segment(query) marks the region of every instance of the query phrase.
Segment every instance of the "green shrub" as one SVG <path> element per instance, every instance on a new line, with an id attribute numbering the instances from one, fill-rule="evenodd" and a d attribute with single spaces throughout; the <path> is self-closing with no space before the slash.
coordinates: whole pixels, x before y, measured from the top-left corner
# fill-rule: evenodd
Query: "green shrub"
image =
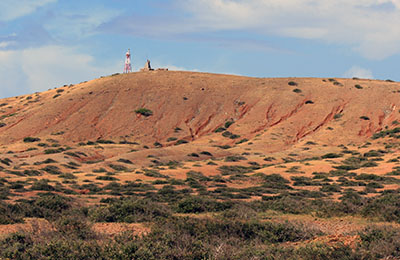
<path id="1" fill-rule="evenodd" d="M 60 233 L 64 236 L 66 236 L 70 239 L 81 239 L 85 240 L 93 238 L 97 237 L 96 236 L 93 230 L 92 232 L 91 226 L 86 219 L 79 217 L 75 216 L 64 215 L 55 221 L 55 227 L 59 233 Z"/>
<path id="2" fill-rule="evenodd" d="M 120 162 L 128 164 L 133 164 L 132 161 L 131 161 L 127 159 L 126 159 L 121 158 L 116 161 L 119 162 Z"/>
<path id="3" fill-rule="evenodd" d="M 232 139 L 236 139 L 240 137 L 240 135 L 237 135 L 232 133 L 228 131 L 226 131 L 222 133 L 222 136 L 228 138 Z"/>
<path id="4" fill-rule="evenodd" d="M 380 157 L 384 155 L 384 152 L 381 151 L 371 150 L 369 151 L 363 154 L 365 155 L 362 156 L 367 157 Z"/>
<path id="5" fill-rule="evenodd" d="M 208 181 L 212 180 L 210 178 L 205 176 L 203 173 L 196 171 L 190 171 L 186 173 L 187 179 L 191 178 L 194 179 L 202 181 Z"/>
<path id="6" fill-rule="evenodd" d="M 32 137 L 26 137 L 22 140 L 26 143 L 36 142 L 40 141 L 40 138 Z"/>
<path id="7" fill-rule="evenodd" d="M 160 148 L 164 146 L 160 143 L 158 141 L 157 143 L 156 141 L 153 145 L 156 147 Z"/>
<path id="8" fill-rule="evenodd" d="M 216 133 L 222 132 L 226 130 L 227 129 L 223 127 L 219 127 L 215 130 L 213 131 Z"/>
<path id="9" fill-rule="evenodd" d="M 15 212 L 15 206 L 0 201 L 0 225 L 14 224 L 15 223 L 23 222 L 22 215 Z"/>
<path id="10" fill-rule="evenodd" d="M 221 146 L 217 146 L 220 148 L 225 150 L 228 149 L 233 148 L 229 145 L 223 145 Z"/>
<path id="11" fill-rule="evenodd" d="M 176 211 L 179 213 L 193 213 L 212 212 L 223 211 L 231 207 L 233 203 L 221 202 L 220 202 L 213 200 L 200 197 L 187 197 L 189 198 L 185 198 L 178 202 L 176 206 Z"/>
<path id="12" fill-rule="evenodd" d="M 323 159 L 332 158 L 339 158 L 343 156 L 342 154 L 330 153 L 328 153 L 320 157 Z"/>
<path id="13" fill-rule="evenodd" d="M 115 144 L 115 142 L 111 140 L 108 140 L 100 139 L 96 141 L 96 143 L 103 144 Z"/>
<path id="14" fill-rule="evenodd" d="M 361 213 L 365 216 L 373 217 L 377 218 L 381 220 L 390 221 L 394 221 L 400 224 L 400 210 L 399 212 L 400 204 L 400 194 L 385 194 L 378 197 L 372 199 L 364 206 Z"/>
<path id="15" fill-rule="evenodd" d="M 34 163 L 34 165 L 48 164 L 51 163 L 56 163 L 58 162 L 50 158 L 47 159 L 43 161 L 39 161 Z"/>
<path id="16" fill-rule="evenodd" d="M 395 127 L 397 128 L 386 130 L 384 130 L 380 132 L 376 133 L 372 136 L 372 139 L 376 139 L 385 137 L 389 135 L 391 137 L 395 137 L 395 133 L 396 134 L 400 133 L 400 127 Z"/>
<path id="17" fill-rule="evenodd" d="M 196 153 L 191 153 L 186 156 L 192 157 L 196 157 L 197 158 L 200 156 Z"/>
<path id="18" fill-rule="evenodd" d="M 144 169 L 144 175 L 149 177 L 160 178 L 164 178 L 168 179 L 169 177 L 168 175 L 164 175 L 159 172 L 158 170 L 152 169 Z"/>
<path id="19" fill-rule="evenodd" d="M 136 110 L 135 109 L 135 113 L 140 114 L 146 117 L 148 117 L 154 114 L 153 113 L 151 110 L 150 110 L 146 108 L 140 108 Z"/>
<path id="20" fill-rule="evenodd" d="M 395 259 L 400 257 L 400 229 L 392 226 L 369 226 L 360 232 L 359 231 L 360 241 L 356 249 L 356 252 L 364 257 L 361 259 Z"/>
<path id="21" fill-rule="evenodd" d="M 247 160 L 247 158 L 243 156 L 237 155 L 233 155 L 231 156 L 227 156 L 224 161 L 227 162 L 237 162 L 243 160 Z"/>
<path id="22" fill-rule="evenodd" d="M 38 197 L 34 198 L 26 203 L 22 203 L 20 206 L 24 207 L 25 215 L 28 217 L 35 217 L 53 219 L 60 216 L 61 214 L 65 212 L 71 208 L 72 199 L 67 197 L 62 196 L 52 193 L 40 193 Z"/>
<path id="23" fill-rule="evenodd" d="M 223 175 L 229 175 L 240 174 L 249 173 L 253 171 L 253 169 L 252 167 L 240 166 L 231 166 L 226 165 L 218 167 L 218 169 L 221 173 Z"/>
<path id="24" fill-rule="evenodd" d="M 113 181 L 118 180 L 118 179 L 112 176 L 98 176 L 97 175 L 96 180 Z"/>
<path id="25" fill-rule="evenodd" d="M 117 171 L 128 171 L 128 168 L 122 165 L 116 164 L 109 164 L 108 166 L 114 170 Z"/>
<path id="26" fill-rule="evenodd" d="M 60 167 L 58 167 L 54 165 L 48 165 L 43 168 L 41 170 L 46 172 L 50 174 L 57 175 L 62 174 L 62 173 L 59 168 Z"/>
<path id="27" fill-rule="evenodd" d="M 52 185 L 48 184 L 49 182 L 49 180 L 43 179 L 36 181 L 32 184 L 31 189 L 32 190 L 50 191 L 54 191 L 55 189 Z"/>
<path id="28" fill-rule="evenodd" d="M 339 185 L 333 184 L 324 184 L 320 189 L 320 191 L 325 192 L 341 192 L 341 187 Z"/>
<path id="29" fill-rule="evenodd" d="M 338 119 L 342 117 L 344 115 L 340 113 L 337 114 L 335 114 L 333 118 L 336 119 Z"/>
<path id="30" fill-rule="evenodd" d="M 246 138 L 241 139 L 240 141 L 236 142 L 236 144 L 240 144 L 250 141 Z"/>
<path id="31" fill-rule="evenodd" d="M 167 207 L 161 204 L 153 202 L 147 200 L 131 198 L 121 199 L 110 202 L 108 205 L 97 207 L 91 209 L 89 215 L 93 221 L 100 222 L 129 222 L 127 223 L 138 222 L 153 221 L 158 218 L 164 218 L 169 217 L 171 213 Z"/>
<path id="32" fill-rule="evenodd" d="M 74 174 L 70 173 L 64 173 L 58 176 L 61 178 L 70 180 L 74 179 L 78 179 L 77 178 Z"/>
<path id="33" fill-rule="evenodd" d="M 60 147 L 61 148 L 55 149 L 48 149 L 44 150 L 44 154 L 51 154 L 60 153 L 64 151 L 65 151 L 65 149 Z"/>
<path id="34" fill-rule="evenodd" d="M 227 123 L 226 121 L 224 125 L 225 129 L 228 129 L 233 123 L 234 125 L 234 121 L 227 121 Z"/>
<path id="35" fill-rule="evenodd" d="M 210 152 L 206 151 L 202 151 L 201 153 L 200 151 L 200 154 L 208 156 L 213 156 Z"/>

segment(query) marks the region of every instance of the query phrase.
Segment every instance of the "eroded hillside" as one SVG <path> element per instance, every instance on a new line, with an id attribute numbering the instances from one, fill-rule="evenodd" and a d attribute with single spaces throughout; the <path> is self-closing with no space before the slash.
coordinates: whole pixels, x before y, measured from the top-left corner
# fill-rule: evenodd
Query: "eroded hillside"
<path id="1" fill-rule="evenodd" d="M 369 259 L 398 256 L 396 248 L 400 247 L 399 205 L 400 195 L 400 84 L 396 82 L 354 79 L 283 78 L 279 79 L 253 78 L 190 72 L 153 71 L 110 76 L 75 85 L 69 85 L 40 93 L 0 100 L 0 223 L 0 240 L 0 257 L 20 259 L 47 254 L 54 258 L 60 248 L 68 248 L 72 258 L 107 259 L 123 258 L 152 259 L 264 259 L 272 256 L 276 259 Z M 8 244 L 17 245 L 25 250 L 16 251 Z M 2 240 L 1 236 L 20 231 Z M 63 245 L 52 247 L 54 241 Z"/>

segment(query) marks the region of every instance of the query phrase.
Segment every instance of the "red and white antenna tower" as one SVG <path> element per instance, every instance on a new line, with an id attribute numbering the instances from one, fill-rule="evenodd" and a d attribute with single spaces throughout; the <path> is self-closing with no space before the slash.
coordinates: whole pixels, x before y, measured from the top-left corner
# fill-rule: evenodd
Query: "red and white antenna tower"
<path id="1" fill-rule="evenodd" d="M 124 69 L 123 73 L 127 73 L 132 72 L 131 64 L 131 60 L 130 49 L 128 49 L 127 53 L 126 51 L 126 56 Z"/>

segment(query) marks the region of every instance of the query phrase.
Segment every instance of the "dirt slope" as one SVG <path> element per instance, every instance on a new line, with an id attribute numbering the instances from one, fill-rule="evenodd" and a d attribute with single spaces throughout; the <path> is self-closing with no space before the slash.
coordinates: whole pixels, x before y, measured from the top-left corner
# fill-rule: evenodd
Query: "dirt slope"
<path id="1" fill-rule="evenodd" d="M 285 79 L 250 78 L 226 75 L 186 72 L 155 71 L 112 76 L 31 95 L 4 99 L 0 116 L 6 125 L 0 128 L 0 143 L 4 145 L 17 142 L 28 136 L 44 138 L 57 135 L 61 143 L 69 143 L 101 139 L 119 141 L 126 140 L 151 146 L 157 141 L 165 146 L 175 144 L 167 138 L 173 137 L 200 144 L 212 142 L 219 145 L 231 145 L 244 138 L 254 141 L 254 149 L 277 151 L 302 141 L 309 140 L 330 145 L 359 143 L 400 118 L 398 110 L 400 103 L 399 94 L 400 84 L 396 83 L 370 80 L 301 78 Z M 228 128 L 230 132 L 241 137 L 230 139 L 213 132 L 228 121 L 234 121 L 233 125 Z M 133 112 L 139 108 L 147 108 L 153 112 L 153 116 L 145 117 Z"/>

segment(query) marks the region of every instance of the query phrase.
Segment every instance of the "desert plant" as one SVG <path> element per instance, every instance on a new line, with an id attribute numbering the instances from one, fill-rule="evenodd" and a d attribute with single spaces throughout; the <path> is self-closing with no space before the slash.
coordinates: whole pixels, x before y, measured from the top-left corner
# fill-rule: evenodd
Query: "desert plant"
<path id="1" fill-rule="evenodd" d="M 137 114 L 144 115 L 142 116 L 148 117 L 152 115 L 153 115 L 153 113 L 150 109 L 144 108 L 138 108 L 140 109 L 136 109 L 135 112 Z"/>
<path id="2" fill-rule="evenodd" d="M 40 138 L 34 137 L 26 137 L 22 140 L 26 143 L 28 143 L 40 141 Z"/>

